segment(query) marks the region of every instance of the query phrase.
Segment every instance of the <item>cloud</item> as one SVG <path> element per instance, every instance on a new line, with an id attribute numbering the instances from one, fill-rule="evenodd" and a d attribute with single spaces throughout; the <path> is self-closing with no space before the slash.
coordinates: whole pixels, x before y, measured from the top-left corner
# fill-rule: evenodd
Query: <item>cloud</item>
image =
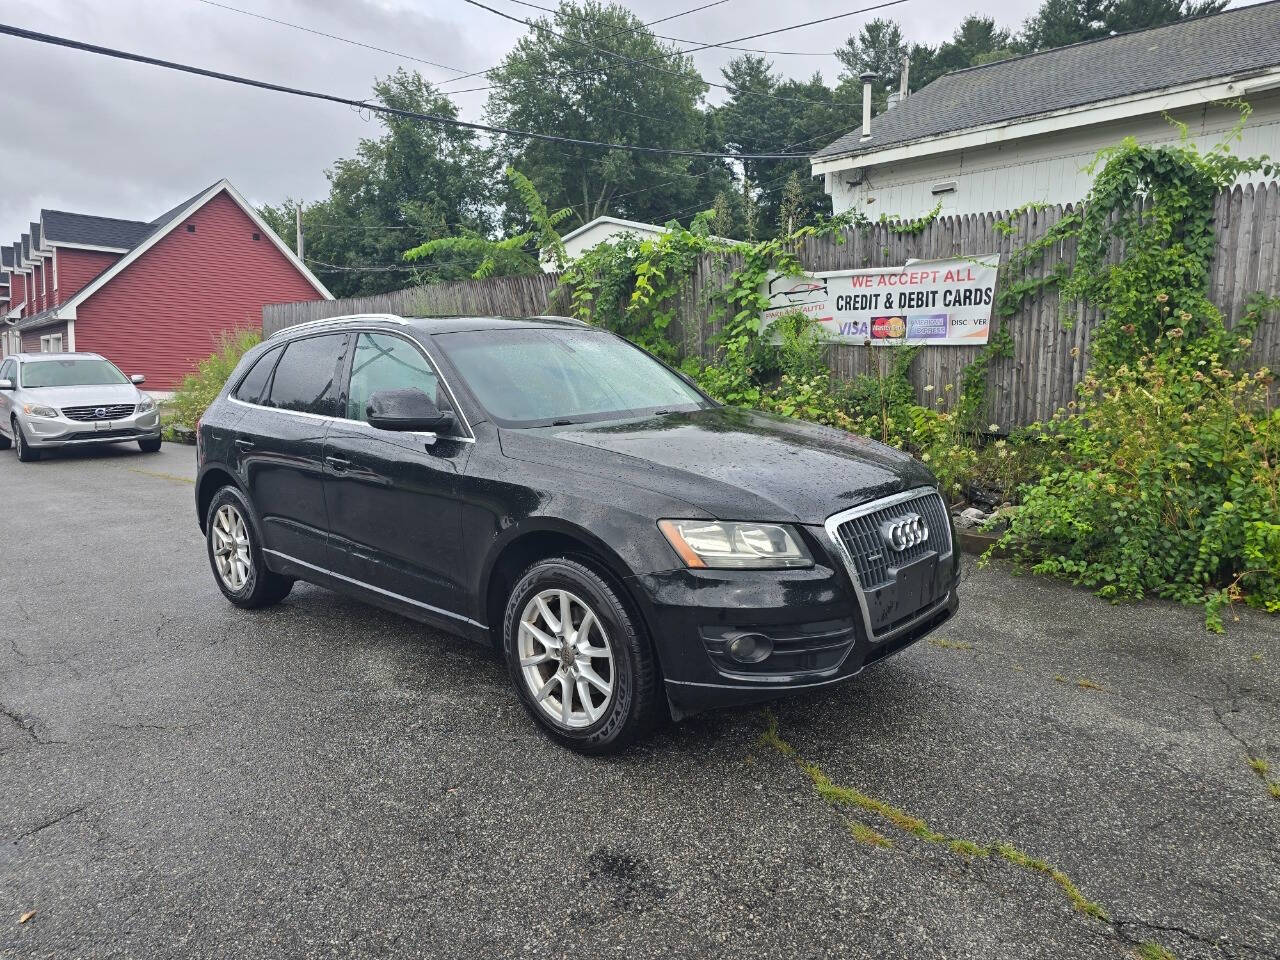
<path id="1" fill-rule="evenodd" d="M 324 170 L 353 151 L 359 138 L 377 134 L 377 126 L 346 108 L 174 73 L 0 36 L 0 58 L 8 78 L 27 78 L 4 103 L 0 142 L 0 243 L 16 238 L 43 207 L 149 220 L 223 176 L 230 178 L 253 202 L 277 202 L 287 197 L 315 200 L 328 193 Z M 24 27 L 229 72 L 360 98 L 367 96 L 374 80 L 403 63 L 394 57 L 223 10 L 197 0 L 114 0 L 109 5 L 75 0 L 46 0 L 37 6 L 10 8 L 4 19 Z M 411 3 L 386 0 L 225 0 L 226 4 L 470 71 L 496 65 L 523 30 L 520 26 L 460 2 Z M 735 0 L 654 28 L 665 34 L 706 42 L 816 17 L 831 12 L 821 0 L 801 0 L 782 6 L 762 0 Z M 950 35 L 961 15 L 942 0 L 915 0 L 884 12 L 902 19 L 911 39 L 934 42 Z M 750 44 L 780 49 L 818 50 L 838 45 L 867 18 L 860 16 L 830 25 L 791 32 Z M 838 72 L 834 57 L 777 57 L 779 71 L 804 78 L 819 69 L 830 82 Z M 645 0 L 630 5 L 642 19 L 650 21 L 695 4 L 686 0 Z M 733 53 L 709 49 L 695 58 L 704 75 L 714 80 Z M 486 95 L 474 92 L 457 98 L 464 117 L 479 119 Z M 406 61 L 436 83 L 457 74 Z M 525 17 L 538 12 L 497 0 L 496 5 Z M 1036 4 L 1019 0 L 1016 25 Z M 461 86 L 484 85 L 482 77 Z"/>

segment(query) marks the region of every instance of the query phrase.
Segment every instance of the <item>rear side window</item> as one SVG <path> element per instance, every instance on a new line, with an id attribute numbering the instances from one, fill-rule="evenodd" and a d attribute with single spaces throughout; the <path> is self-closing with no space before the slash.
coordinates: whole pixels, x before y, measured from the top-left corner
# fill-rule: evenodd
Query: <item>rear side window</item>
<path id="1" fill-rule="evenodd" d="M 281 352 L 280 348 L 266 351 L 254 364 L 249 371 L 241 381 L 234 394 L 235 398 L 245 402 L 254 403 L 259 402 L 268 379 Z"/>
<path id="2" fill-rule="evenodd" d="M 312 337 L 291 342 L 284 349 L 284 353 L 275 369 L 265 404 L 277 408 L 326 416 L 338 416 L 338 406 L 340 366 L 347 337 L 343 334 Z"/>
<path id="3" fill-rule="evenodd" d="M 16 380 L 16 363 L 11 360 L 7 360 L 0 364 L 0 379 L 7 379 L 11 381 Z"/>

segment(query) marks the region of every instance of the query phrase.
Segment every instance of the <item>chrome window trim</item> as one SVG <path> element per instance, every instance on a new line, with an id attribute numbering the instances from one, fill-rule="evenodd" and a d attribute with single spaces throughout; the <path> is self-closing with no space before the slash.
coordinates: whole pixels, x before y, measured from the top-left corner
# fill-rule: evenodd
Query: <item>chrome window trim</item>
<path id="1" fill-rule="evenodd" d="M 325 575 L 432 612 L 470 624 L 481 629 L 488 629 L 485 625 L 466 616 L 443 609 L 336 572 L 324 567 L 306 562 L 279 551 L 263 548 L 263 552 Z"/>
<path id="2" fill-rule="evenodd" d="M 474 431 L 451 386 L 436 364 L 420 343 L 399 333 L 371 328 L 344 331 L 358 336 L 362 333 L 378 333 L 402 339 L 416 349 L 436 374 L 439 381 L 443 384 L 453 406 L 467 432 L 466 436 L 441 436 L 433 431 L 383 431 L 373 427 L 365 421 L 353 420 L 344 416 L 332 415 L 322 415 L 276 407 L 242 400 L 228 392 L 227 400 L 231 403 L 246 407 L 324 421 L 334 421 L 360 428 L 377 436 L 389 433 L 419 437 L 425 440 L 450 440 L 455 442 L 476 443 Z M 348 382 L 344 386 L 349 388 L 349 375 Z M 318 324 L 323 321 L 311 321 Z M 353 342 L 351 349 L 356 349 Z"/>
<path id="3" fill-rule="evenodd" d="M 824 521 L 825 530 L 843 563 L 853 586 L 859 605 L 867 637 L 872 642 L 880 642 L 891 638 L 909 629 L 938 612 L 950 599 L 953 592 L 949 589 L 939 601 L 922 611 L 908 622 L 878 634 L 873 631 L 866 596 L 858 575 L 854 560 L 839 534 L 838 529 L 843 523 L 880 510 L 930 495 L 941 496 L 940 491 L 933 487 L 921 487 L 912 490 L 878 499 L 832 515 Z M 949 528 L 947 532 L 949 546 L 947 553 L 939 553 L 939 562 L 950 558 L 954 550 L 954 542 Z"/>
<path id="4" fill-rule="evenodd" d="M 345 315 L 308 321 L 284 327 L 274 332 L 266 339 L 269 341 L 289 332 L 300 330 L 309 330 L 314 328 L 348 323 L 377 321 L 408 325 L 410 321 L 400 316 L 393 314 L 385 314 L 371 313 Z"/>

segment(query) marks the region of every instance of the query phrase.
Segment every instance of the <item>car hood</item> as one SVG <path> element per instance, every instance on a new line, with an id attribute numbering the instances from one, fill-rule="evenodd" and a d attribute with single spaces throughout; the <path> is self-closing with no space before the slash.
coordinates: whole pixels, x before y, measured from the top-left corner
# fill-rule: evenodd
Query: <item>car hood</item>
<path id="1" fill-rule="evenodd" d="M 502 432 L 505 455 L 613 478 L 685 501 L 720 519 L 787 520 L 816 525 L 832 514 L 880 497 L 935 482 L 929 470 L 909 455 L 859 435 L 787 418 L 727 407 L 691 412 L 666 414 L 640 420 Z"/>
<path id="2" fill-rule="evenodd" d="M 140 393 L 133 384 L 108 384 L 102 385 L 22 388 L 23 397 L 27 402 L 48 404 L 55 407 L 71 406 L 108 405 L 140 402 Z"/>

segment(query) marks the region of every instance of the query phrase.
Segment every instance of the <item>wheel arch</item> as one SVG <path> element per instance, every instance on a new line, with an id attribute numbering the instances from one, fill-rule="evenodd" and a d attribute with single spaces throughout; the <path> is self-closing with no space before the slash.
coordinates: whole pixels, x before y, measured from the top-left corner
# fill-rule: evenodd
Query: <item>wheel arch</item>
<path id="1" fill-rule="evenodd" d="M 568 556 L 585 562 L 610 581 L 648 636 L 650 631 L 643 609 L 627 583 L 631 571 L 621 556 L 606 543 L 583 528 L 566 521 L 548 519 L 512 532 L 495 548 L 482 576 L 480 598 L 494 649 L 501 649 L 503 621 L 507 596 L 524 570 L 539 560 L 560 556 Z"/>
<path id="2" fill-rule="evenodd" d="M 207 517 L 209 505 L 219 489 L 225 486 L 232 486 L 244 494 L 243 488 L 229 469 L 220 465 L 210 465 L 203 470 L 197 482 L 196 501 L 199 525 L 202 533 L 206 532 Z"/>

